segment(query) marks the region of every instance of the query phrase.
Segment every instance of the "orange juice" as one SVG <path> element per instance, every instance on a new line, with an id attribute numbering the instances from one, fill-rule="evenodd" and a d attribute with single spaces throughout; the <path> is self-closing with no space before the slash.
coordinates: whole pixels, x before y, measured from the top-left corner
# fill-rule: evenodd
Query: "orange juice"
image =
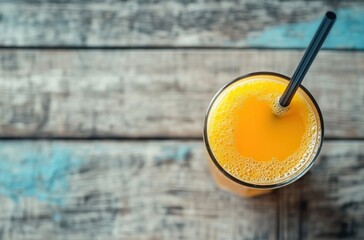
<path id="1" fill-rule="evenodd" d="M 210 157 L 210 165 L 216 181 L 220 187 L 243 196 L 255 195 L 267 192 L 267 190 L 285 185 L 297 179 L 310 168 L 320 149 L 322 141 L 323 127 L 321 113 L 312 96 L 303 87 L 299 88 L 292 101 L 288 107 L 284 108 L 279 105 L 279 99 L 282 95 L 288 83 L 288 78 L 279 74 L 269 73 L 256 73 L 238 79 L 224 87 L 215 97 L 210 106 L 205 122 L 204 138 Z"/>

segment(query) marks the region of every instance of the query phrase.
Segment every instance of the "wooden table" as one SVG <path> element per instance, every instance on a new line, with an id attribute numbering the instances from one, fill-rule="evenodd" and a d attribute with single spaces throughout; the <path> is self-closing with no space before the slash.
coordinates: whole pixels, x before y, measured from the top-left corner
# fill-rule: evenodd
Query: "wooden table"
<path id="1" fill-rule="evenodd" d="M 133 1 L 26 1 L 6 1 L 0 5 L 0 226 L 0 239 L 126 239 L 130 240 L 187 239 L 364 239 L 364 51 L 364 4 L 357 1 L 270 1 L 258 2 L 253 0 L 219 1 Z M 321 107 L 325 120 L 325 142 L 319 161 L 307 175 L 295 183 L 268 195 L 252 199 L 242 199 L 219 190 L 215 186 L 208 172 L 201 135 L 203 115 L 212 96 L 222 85 L 240 75 L 259 70 L 274 71 L 291 76 L 324 12 L 330 9 L 336 10 L 338 19 L 331 36 L 303 83 L 312 93 Z"/>

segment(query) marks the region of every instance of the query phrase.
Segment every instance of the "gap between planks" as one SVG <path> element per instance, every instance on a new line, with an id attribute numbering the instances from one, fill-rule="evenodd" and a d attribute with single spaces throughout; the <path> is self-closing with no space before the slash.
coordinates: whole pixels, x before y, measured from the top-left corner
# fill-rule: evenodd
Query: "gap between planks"
<path id="1" fill-rule="evenodd" d="M 77 137 L 40 137 L 36 136 L 32 137 L 22 137 L 4 136 L 0 137 L 0 141 L 30 141 L 28 140 L 40 141 L 44 140 L 49 141 L 114 141 L 127 142 L 150 141 L 183 141 L 181 142 L 188 141 L 203 141 L 203 137 L 166 137 L 162 136 L 150 137 L 138 137 L 134 138 L 130 137 Z M 344 141 L 364 141 L 364 138 L 343 138 L 329 137 L 324 139 L 325 142 Z"/>

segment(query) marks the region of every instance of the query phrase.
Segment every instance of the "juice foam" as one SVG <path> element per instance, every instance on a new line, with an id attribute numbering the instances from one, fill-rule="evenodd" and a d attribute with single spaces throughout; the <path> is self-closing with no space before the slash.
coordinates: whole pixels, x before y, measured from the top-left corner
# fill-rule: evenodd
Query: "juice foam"
<path id="1" fill-rule="evenodd" d="M 219 164 L 231 175 L 243 181 L 255 184 L 269 184 L 282 181 L 300 172 L 307 164 L 311 162 L 316 153 L 321 138 L 320 121 L 317 113 L 313 108 L 303 90 L 299 89 L 288 107 L 282 109 L 278 102 L 287 85 L 287 81 L 276 76 L 262 75 L 248 78 L 234 83 L 224 90 L 215 101 L 210 110 L 207 128 L 208 141 L 212 152 Z"/>

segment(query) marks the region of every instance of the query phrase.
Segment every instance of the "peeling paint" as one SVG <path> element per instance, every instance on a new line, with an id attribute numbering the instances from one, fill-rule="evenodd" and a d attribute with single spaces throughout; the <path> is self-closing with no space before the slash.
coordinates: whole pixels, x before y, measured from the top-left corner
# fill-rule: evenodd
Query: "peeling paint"
<path id="1" fill-rule="evenodd" d="M 299 23 L 286 24 L 269 28 L 262 32 L 250 35 L 247 39 L 247 44 L 252 47 L 265 47 L 288 48 L 306 48 L 323 18 L 319 18 L 311 21 Z M 364 49 L 364 17 L 363 19 L 364 12 L 363 8 L 350 8 L 346 9 L 341 9 L 336 12 L 337 16 L 337 19 L 332 30 L 322 48 L 343 48 Z"/>
<path id="2" fill-rule="evenodd" d="M 22 197 L 32 197 L 45 202 L 55 204 L 63 204 L 63 195 L 67 192 L 68 186 L 67 176 L 71 170 L 79 168 L 81 161 L 73 157 L 71 151 L 67 149 L 57 147 L 53 147 L 47 151 L 40 149 L 32 149 L 28 144 L 0 144 L 0 194 L 4 195 L 17 202 Z"/>

